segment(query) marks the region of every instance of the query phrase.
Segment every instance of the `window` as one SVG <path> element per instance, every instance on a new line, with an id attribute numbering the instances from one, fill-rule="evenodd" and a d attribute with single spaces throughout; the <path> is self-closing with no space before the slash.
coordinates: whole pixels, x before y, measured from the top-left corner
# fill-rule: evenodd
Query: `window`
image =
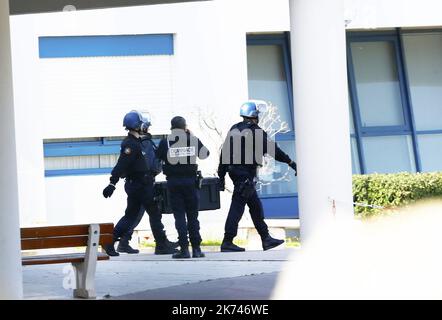
<path id="1" fill-rule="evenodd" d="M 365 157 L 366 167 L 367 172 L 387 173 L 400 172 L 412 172 L 417 171 L 414 164 L 413 149 L 410 135 L 396 135 L 394 136 L 381 136 L 365 137 L 362 139 Z"/>
<path id="2" fill-rule="evenodd" d="M 410 87 L 411 100 L 413 107 L 416 126 L 416 131 L 429 130 L 438 130 L 442 129 L 442 32 L 436 33 L 420 33 L 404 34 L 403 38 L 405 57 L 407 68 L 407 74 Z"/>
<path id="3" fill-rule="evenodd" d="M 359 151 L 357 139 L 357 134 L 355 129 L 355 125 L 354 116 L 352 109 L 351 99 L 349 98 L 348 104 L 349 108 L 350 122 L 350 142 L 351 146 L 352 168 L 352 173 L 355 174 L 360 174 L 361 172 L 361 167 L 359 159 Z"/>
<path id="4" fill-rule="evenodd" d="M 288 91 L 288 86 L 287 77 L 284 64 L 283 45 L 274 44 L 272 45 L 248 45 L 247 50 L 248 72 L 248 89 L 250 98 L 264 100 L 278 107 L 279 112 L 282 120 L 288 124 L 289 130 L 293 131 L 293 123 Z"/>
<path id="5" fill-rule="evenodd" d="M 259 174 L 260 182 L 259 192 L 261 196 L 270 195 L 283 195 L 297 193 L 297 188 L 296 179 L 294 171 L 285 164 L 280 163 L 271 158 L 267 159 L 270 163 L 267 171 L 260 170 Z M 282 141 L 278 142 L 279 147 L 283 150 L 293 159 L 295 159 L 295 141 L 289 141 Z"/>
<path id="6" fill-rule="evenodd" d="M 413 108 L 421 167 L 422 171 L 442 171 L 441 151 L 442 143 L 442 36 L 442 31 L 434 31 L 432 32 L 418 32 L 405 33 L 402 35 L 407 72 L 407 76 L 409 83 L 411 102 Z"/>
<path id="7" fill-rule="evenodd" d="M 378 33 L 364 32 L 348 33 L 348 58 L 349 84 L 354 128 L 351 133 L 354 173 L 359 163 L 361 173 L 370 173 L 374 172 L 385 173 L 403 171 L 417 172 L 426 171 L 442 171 L 442 30 L 410 30 L 405 31 L 399 30 Z"/>
<path id="8" fill-rule="evenodd" d="M 350 44 L 354 70 L 356 90 L 362 127 L 402 126 L 405 124 L 403 111 L 401 97 L 394 43 L 389 41 L 369 41 L 365 42 L 353 42 Z"/>
<path id="9" fill-rule="evenodd" d="M 361 173 L 360 169 L 360 165 L 359 158 L 357 142 L 356 138 L 352 137 L 351 138 L 351 147 L 352 165 L 352 170 L 353 174 L 359 174 Z"/>
<path id="10" fill-rule="evenodd" d="M 417 141 L 413 130 L 411 108 L 409 102 L 402 55 L 400 38 L 396 32 L 379 34 L 363 33 L 349 33 L 348 40 L 348 56 L 349 84 L 354 131 L 350 134 L 352 135 L 353 173 L 388 173 L 406 171 L 414 172 L 420 170 L 417 156 Z"/>
<path id="11" fill-rule="evenodd" d="M 147 110 L 155 116 L 155 133 L 160 134 L 169 130 L 169 123 L 174 114 L 174 50 L 174 34 L 140 34 L 138 35 L 105 35 L 84 36 L 40 37 L 38 42 L 40 58 L 38 62 L 39 75 L 36 90 L 39 94 L 36 102 L 44 114 L 62 114 L 67 121 L 53 122 L 51 117 L 44 117 L 42 125 L 45 137 L 76 137 L 79 132 L 88 136 L 95 137 L 121 125 L 121 119 L 127 111 L 133 108 Z"/>
<path id="12" fill-rule="evenodd" d="M 428 172 L 437 171 L 442 171 L 442 134 L 421 134 L 423 135 L 418 135 L 418 139 L 420 155 L 422 166 L 422 171 Z"/>
<path id="13" fill-rule="evenodd" d="M 45 171 L 45 177 L 55 176 L 77 175 L 94 174 L 100 174 L 109 173 L 117 161 L 120 150 L 120 144 L 123 138 L 122 136 L 117 140 L 113 140 L 102 138 L 78 139 L 56 139 L 44 141 Z"/>
<path id="14" fill-rule="evenodd" d="M 39 56 L 44 59 L 57 58 L 99 57 L 131 56 L 152 55 L 174 55 L 173 34 L 145 34 L 143 35 L 107 35 L 85 36 L 61 36 L 39 37 Z"/>
<path id="15" fill-rule="evenodd" d="M 62 139 L 52 139 L 44 141 L 44 149 L 45 177 L 61 176 L 80 175 L 109 174 L 117 162 L 120 152 L 120 146 L 124 137 L 114 137 L 110 138 Z M 156 136 L 153 141 L 158 145 L 160 136 Z"/>
<path id="16" fill-rule="evenodd" d="M 276 34 L 272 35 L 248 35 L 247 40 L 248 92 L 250 99 L 265 100 L 276 108 L 279 119 L 273 122 L 265 131 L 276 130 L 284 123 L 287 129 L 282 132 L 274 135 L 274 139 L 278 144 L 291 158 L 295 160 L 295 141 L 293 111 L 293 104 L 290 57 L 287 34 Z M 285 164 L 277 162 L 272 159 L 268 159 L 269 163 L 268 170 L 264 169 L 259 170 L 259 177 L 260 181 L 258 191 L 260 196 L 263 200 L 263 204 L 266 208 L 266 215 L 273 217 L 293 217 L 297 216 L 296 194 L 297 188 L 296 178 L 293 171 Z M 283 206 L 276 205 L 272 198 L 284 199 L 287 203 Z"/>

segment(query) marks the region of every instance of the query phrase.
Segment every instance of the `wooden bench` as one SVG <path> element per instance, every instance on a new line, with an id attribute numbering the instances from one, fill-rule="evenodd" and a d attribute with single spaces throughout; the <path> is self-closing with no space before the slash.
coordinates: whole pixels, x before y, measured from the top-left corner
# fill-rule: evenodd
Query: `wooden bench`
<path id="1" fill-rule="evenodd" d="M 96 297 L 95 286 L 95 274 L 97 261 L 105 260 L 109 260 L 109 256 L 104 253 L 98 252 L 98 245 L 112 244 L 114 224 L 110 223 L 104 224 L 77 225 L 28 228 L 21 228 L 21 246 L 22 250 L 52 249 L 59 248 L 87 247 L 84 253 L 55 254 L 51 255 L 22 256 L 22 266 L 32 265 L 72 263 L 75 272 L 76 284 L 73 294 L 75 298 L 85 298 L 90 299 Z"/>

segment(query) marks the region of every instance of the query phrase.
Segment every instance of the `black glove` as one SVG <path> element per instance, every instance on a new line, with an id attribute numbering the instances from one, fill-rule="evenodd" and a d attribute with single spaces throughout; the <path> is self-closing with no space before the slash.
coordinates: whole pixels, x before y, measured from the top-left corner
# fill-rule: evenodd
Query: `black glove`
<path id="1" fill-rule="evenodd" d="M 220 192 L 221 191 L 225 191 L 225 178 L 220 178 L 218 184 Z"/>
<path id="2" fill-rule="evenodd" d="M 106 198 L 110 198 L 112 195 L 115 189 L 115 186 L 111 184 L 110 184 L 105 188 L 104 188 L 103 192 L 103 196 Z"/>
<path id="3" fill-rule="evenodd" d="M 295 172 L 295 176 L 297 176 L 297 166 L 296 162 L 292 161 L 289 165 Z"/>

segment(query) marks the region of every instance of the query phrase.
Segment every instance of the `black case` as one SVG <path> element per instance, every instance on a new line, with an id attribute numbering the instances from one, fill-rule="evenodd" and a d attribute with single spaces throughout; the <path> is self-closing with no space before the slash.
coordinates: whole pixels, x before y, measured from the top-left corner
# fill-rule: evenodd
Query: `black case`
<path id="1" fill-rule="evenodd" d="M 206 211 L 220 209 L 220 201 L 219 178 L 204 178 L 202 181 L 202 186 L 199 191 L 200 195 L 199 207 L 199 211 Z M 169 214 L 173 213 L 171 208 L 170 201 L 170 197 L 166 181 L 160 182 L 155 182 L 155 197 L 158 202 L 159 207 L 161 213 L 165 214 Z"/>

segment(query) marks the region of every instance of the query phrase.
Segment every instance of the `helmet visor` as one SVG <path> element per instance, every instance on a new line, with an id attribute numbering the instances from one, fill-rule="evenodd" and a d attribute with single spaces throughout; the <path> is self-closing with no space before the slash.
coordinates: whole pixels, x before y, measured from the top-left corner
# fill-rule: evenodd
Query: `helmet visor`
<path id="1" fill-rule="evenodd" d="M 147 111 L 139 111 L 140 116 L 140 120 L 145 124 L 148 126 L 151 126 L 151 114 Z"/>
<path id="2" fill-rule="evenodd" d="M 258 103 L 257 102 L 256 107 L 258 111 L 258 113 L 264 113 L 268 110 L 268 106 L 267 103 Z"/>

